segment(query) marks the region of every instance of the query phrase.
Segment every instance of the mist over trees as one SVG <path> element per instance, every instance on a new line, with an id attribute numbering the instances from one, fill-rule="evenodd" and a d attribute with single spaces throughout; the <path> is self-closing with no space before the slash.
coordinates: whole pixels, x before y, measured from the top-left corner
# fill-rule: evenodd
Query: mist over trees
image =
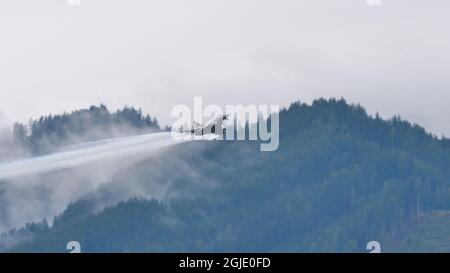
<path id="1" fill-rule="evenodd" d="M 0 160 L 10 159 L 16 159 L 22 157 L 40 155 L 53 152 L 64 146 L 107 138 L 159 131 L 161 130 L 157 120 L 147 115 L 143 115 L 141 109 L 138 110 L 132 107 L 125 107 L 113 113 L 109 111 L 105 105 L 99 105 L 65 114 L 43 116 L 37 119 L 31 119 L 28 124 L 15 123 L 10 131 L 4 130 L 0 137 L 0 147 L 5 147 L 2 153 L 0 149 Z"/>
<path id="2" fill-rule="evenodd" d="M 198 143 L 188 143 L 176 153 L 180 160 L 188 162 L 198 176 L 179 175 L 175 182 L 180 196 L 162 202 L 137 198 L 124 200 L 101 211 L 94 211 L 100 195 L 106 197 L 104 190 L 71 204 L 64 213 L 56 218 L 52 227 L 34 229 L 32 238 L 8 250 L 26 252 L 32 251 L 63 252 L 66 242 L 76 239 L 86 252 L 334 252 L 364 252 L 368 241 L 379 240 L 384 251 L 416 251 L 424 248 L 430 251 L 450 251 L 450 246 L 441 246 L 440 238 L 449 236 L 450 221 L 445 220 L 450 209 L 450 141 L 427 133 L 425 129 L 396 117 L 388 120 L 369 116 L 362 106 L 346 104 L 345 100 L 319 99 L 309 105 L 298 102 L 280 112 L 280 145 L 278 151 L 267 153 L 259 152 L 259 143 L 242 141 L 222 141 L 201 143 L 202 149 L 197 149 Z M 115 178 L 117 183 L 149 183 L 155 178 L 148 166 L 158 164 L 158 169 L 168 177 L 179 172 L 173 165 L 148 160 L 126 170 Z M 411 227 L 429 218 L 434 219 L 427 227 L 431 235 L 437 225 L 439 233 L 426 242 L 416 240 L 421 233 Z M 35 137 L 59 131 L 61 125 L 37 129 Z M 143 126 L 142 116 L 134 126 Z M 16 130 L 21 140 L 21 128 Z M 201 187 L 209 181 L 209 186 Z"/>

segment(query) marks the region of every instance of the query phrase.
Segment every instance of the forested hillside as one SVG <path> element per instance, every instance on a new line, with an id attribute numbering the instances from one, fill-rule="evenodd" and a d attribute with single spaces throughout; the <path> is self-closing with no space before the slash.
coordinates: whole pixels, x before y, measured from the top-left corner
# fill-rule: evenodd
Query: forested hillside
<path id="1" fill-rule="evenodd" d="M 450 141 L 432 136 L 419 126 L 411 124 L 396 117 L 389 120 L 368 116 L 362 107 L 348 104 L 343 100 L 329 100 L 319 99 L 311 105 L 295 103 L 280 112 L 280 145 L 277 151 L 268 153 L 260 152 L 258 142 L 224 141 L 188 144 L 177 152 L 179 163 L 172 163 L 168 160 L 148 160 L 130 168 L 115 177 L 111 184 L 150 183 L 155 177 L 153 165 L 158 167 L 158 179 L 166 176 L 176 194 L 162 201 L 137 198 L 110 205 L 104 210 L 96 210 L 96 203 L 106 198 L 111 190 L 103 188 L 96 193 L 70 205 L 64 213 L 56 218 L 51 229 L 45 224 L 28 232 L 33 238 L 8 250 L 23 252 L 37 251 L 64 252 L 67 241 L 78 240 L 85 252 L 308 252 L 366 252 L 366 242 L 373 240 L 380 241 L 383 251 L 411 251 L 422 249 L 428 251 L 443 251 L 448 247 L 418 239 L 423 231 L 413 228 L 418 223 L 427 229 L 428 236 L 437 240 L 450 237 L 450 230 L 444 228 L 446 221 L 428 221 L 432 215 L 448 215 L 450 208 Z M 189 165 L 189 171 L 177 168 L 182 162 Z"/>

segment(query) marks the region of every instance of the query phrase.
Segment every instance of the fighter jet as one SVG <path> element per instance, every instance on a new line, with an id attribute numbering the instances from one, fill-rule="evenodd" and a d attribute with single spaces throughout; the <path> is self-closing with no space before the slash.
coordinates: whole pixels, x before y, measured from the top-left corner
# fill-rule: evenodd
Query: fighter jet
<path id="1" fill-rule="evenodd" d="M 183 133 L 189 133 L 193 135 L 198 135 L 217 134 L 215 135 L 225 134 L 226 130 L 223 126 L 224 121 L 229 119 L 228 118 L 229 114 L 227 115 L 220 115 L 214 118 L 203 125 L 198 123 L 194 121 L 193 123 L 194 123 L 193 127 L 189 130 L 184 130 Z"/>

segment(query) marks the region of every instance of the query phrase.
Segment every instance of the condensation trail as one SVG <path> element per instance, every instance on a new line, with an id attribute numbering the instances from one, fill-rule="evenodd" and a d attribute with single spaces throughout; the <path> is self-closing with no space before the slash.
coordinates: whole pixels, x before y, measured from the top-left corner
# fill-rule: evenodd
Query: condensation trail
<path id="1" fill-rule="evenodd" d="M 183 135 L 167 132 L 163 133 L 157 133 L 134 136 L 109 139 L 70 146 L 58 153 L 0 164 L 0 179 L 10 179 L 22 176 L 46 173 L 62 169 L 70 168 L 102 160 L 119 159 L 131 156 L 145 155 L 160 149 L 191 140 L 191 138 L 185 138 Z"/>

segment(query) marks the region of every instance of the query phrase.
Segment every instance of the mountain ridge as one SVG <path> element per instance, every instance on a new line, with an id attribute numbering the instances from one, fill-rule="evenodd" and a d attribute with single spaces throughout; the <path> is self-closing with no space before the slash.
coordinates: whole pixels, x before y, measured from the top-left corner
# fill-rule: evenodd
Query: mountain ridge
<path id="1" fill-rule="evenodd" d="M 407 230 L 408 224 L 434 212 L 450 210 L 450 140 L 427 133 L 425 129 L 395 117 L 389 120 L 369 116 L 361 105 L 348 105 L 344 99 L 319 99 L 308 105 L 297 102 L 280 112 L 280 148 L 273 153 L 260 153 L 254 142 L 218 142 L 201 145 L 195 142 L 176 152 L 182 162 L 189 162 L 186 170 L 173 171 L 177 164 L 162 165 L 156 161 L 148 160 L 125 171 L 135 174 L 131 179 L 121 174 L 111 185 L 123 183 L 146 183 L 154 178 L 147 167 L 154 165 L 165 174 L 159 179 L 170 181 L 177 193 L 177 197 L 163 202 L 155 200 L 136 199 L 124 200 L 94 214 L 95 198 L 103 194 L 99 193 L 75 202 L 60 216 L 56 218 L 53 226 L 34 233 L 34 238 L 8 250 L 19 252 L 39 251 L 50 252 L 64 252 L 64 242 L 77 239 L 87 252 L 330 252 L 365 252 L 365 243 L 377 239 L 390 250 L 410 251 L 411 244 L 394 244 L 396 235 Z M 170 180 L 170 173 L 179 173 L 178 178 Z M 188 176 L 189 170 L 199 175 L 195 178 Z M 191 151 L 200 151 L 193 156 Z"/>

